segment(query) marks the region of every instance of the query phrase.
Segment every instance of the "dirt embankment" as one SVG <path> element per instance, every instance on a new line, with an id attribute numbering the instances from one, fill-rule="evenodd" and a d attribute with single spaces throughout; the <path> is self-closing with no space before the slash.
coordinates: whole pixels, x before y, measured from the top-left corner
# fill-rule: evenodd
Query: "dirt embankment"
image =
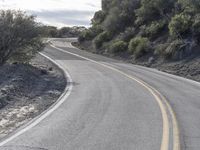
<path id="1" fill-rule="evenodd" d="M 20 64 L 7 64 L 1 67 L 0 68 L 0 138 L 2 138 L 11 132 L 40 114 L 45 110 L 51 106 L 59 97 L 62 93 L 66 86 L 66 80 L 62 71 L 55 66 L 55 65 L 45 58 L 39 55 L 28 65 Z"/>
<path id="2" fill-rule="evenodd" d="M 117 55 L 101 53 L 97 53 L 107 57 L 110 57 L 115 59 L 122 60 L 129 63 L 140 65 L 148 67 L 155 68 L 164 72 L 165 72 L 183 77 L 194 80 L 200 82 L 200 55 L 195 55 L 185 59 L 177 61 L 167 61 L 161 58 L 154 58 L 150 56 L 146 56 L 141 58 L 137 60 L 134 60 L 131 56 L 123 55 Z M 92 46 L 91 47 L 92 43 L 87 41 L 80 45 L 78 42 L 72 43 L 72 45 L 82 50 L 85 50 L 94 53 L 96 53 L 96 52 Z"/>

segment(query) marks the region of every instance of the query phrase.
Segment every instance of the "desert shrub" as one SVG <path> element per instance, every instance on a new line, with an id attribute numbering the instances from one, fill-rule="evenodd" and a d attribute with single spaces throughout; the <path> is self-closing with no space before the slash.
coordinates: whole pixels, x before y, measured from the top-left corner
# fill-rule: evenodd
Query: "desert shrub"
<path id="1" fill-rule="evenodd" d="M 105 30 L 113 33 L 117 33 L 123 29 L 124 27 L 124 22 L 121 20 L 124 19 L 119 9 L 115 7 L 113 8 L 112 8 L 106 18 L 103 23 L 103 26 Z"/>
<path id="2" fill-rule="evenodd" d="M 128 46 L 127 47 L 127 43 L 123 41 L 115 41 L 111 43 L 109 47 L 109 51 L 113 53 L 118 53 L 126 51 Z"/>
<path id="3" fill-rule="evenodd" d="M 164 43 L 162 44 L 158 44 L 153 48 L 155 49 L 154 52 L 155 55 L 159 55 L 163 56 L 167 47 L 169 46 L 169 43 Z"/>
<path id="4" fill-rule="evenodd" d="M 110 40 L 111 38 L 111 34 L 107 31 L 105 31 L 101 33 L 95 37 L 94 41 L 93 41 L 95 46 L 97 49 L 101 47 L 103 43 Z"/>
<path id="5" fill-rule="evenodd" d="M 173 0 L 140 0 L 141 2 L 141 6 L 140 8 L 136 10 L 136 15 L 137 17 L 136 24 L 141 24 L 151 21 L 156 20 L 161 17 L 163 17 L 162 15 L 167 12 L 172 10 L 169 10 L 169 8 L 172 8 L 175 1 Z"/>
<path id="6" fill-rule="evenodd" d="M 108 12 L 110 9 L 112 5 L 113 1 L 111 0 L 102 0 L 102 10 L 106 12 Z"/>
<path id="7" fill-rule="evenodd" d="M 193 9 L 191 10 L 198 12 L 200 11 L 200 1 L 198 0 L 178 0 L 178 2 L 183 6 L 181 7 L 185 10 L 186 9 L 191 9 L 189 10 Z"/>
<path id="8" fill-rule="evenodd" d="M 185 48 L 185 44 L 184 41 L 180 40 L 176 40 L 172 42 L 171 42 L 165 50 L 163 54 L 164 58 L 169 59 L 178 59 L 182 57 L 183 55 L 183 53 L 186 47 Z"/>
<path id="9" fill-rule="evenodd" d="M 195 19 L 193 20 L 195 20 L 192 26 L 193 35 L 197 38 L 198 41 L 200 41 L 200 14 L 199 14 L 197 15 L 196 15 Z"/>
<path id="10" fill-rule="evenodd" d="M 27 15 L 25 12 L 17 11 L 5 10 L 1 10 L 0 13 L 0 34 L 1 32 L 0 41 L 0 65 L 4 64 L 6 61 L 10 60 L 22 62 L 26 62 L 30 60 L 33 57 L 40 51 L 43 49 L 44 45 L 42 41 L 41 35 L 40 28 L 39 24 L 35 22 L 35 17 Z"/>
<path id="11" fill-rule="evenodd" d="M 47 34 L 46 32 L 47 36 L 48 37 L 57 38 L 59 34 L 58 31 L 57 27 L 51 26 L 46 26 L 46 30 Z"/>
<path id="12" fill-rule="evenodd" d="M 119 34 L 118 38 L 122 40 L 127 42 L 131 40 L 130 39 L 134 37 L 136 33 L 136 29 L 133 27 L 127 27 L 129 28 L 125 28 L 127 29 L 123 32 Z"/>
<path id="13" fill-rule="evenodd" d="M 95 36 L 94 32 L 90 29 L 87 29 L 89 30 L 85 30 L 84 33 L 83 31 L 79 38 L 79 41 L 90 40 L 92 40 Z"/>
<path id="14" fill-rule="evenodd" d="M 130 53 L 131 52 L 136 58 L 140 57 L 147 52 L 148 52 L 150 47 L 150 43 L 148 39 L 147 38 L 139 37 L 135 37 L 137 38 L 133 38 L 130 42 L 128 48 Z"/>
<path id="15" fill-rule="evenodd" d="M 184 14 L 178 14 L 174 16 L 169 24 L 168 28 L 169 26 L 170 35 L 176 37 L 180 35 L 184 35 L 185 34 L 189 31 L 192 24 L 192 19 L 190 15 Z"/>
<path id="16" fill-rule="evenodd" d="M 161 32 L 164 28 L 164 27 L 166 24 L 165 20 L 160 20 L 162 21 L 156 21 L 152 22 L 149 26 L 146 27 L 145 32 L 149 37 L 154 37 L 158 35 L 160 31 Z"/>
<path id="17" fill-rule="evenodd" d="M 78 40 L 80 43 L 86 40 L 90 40 L 93 39 L 94 36 L 91 30 L 86 30 L 84 31 L 79 35 Z"/>
<path id="18" fill-rule="evenodd" d="M 97 11 L 94 16 L 92 20 L 91 20 L 93 25 L 97 25 L 103 22 L 106 16 L 106 13 L 104 11 L 100 10 L 101 11 Z"/>
<path id="19" fill-rule="evenodd" d="M 96 25 L 84 31 L 79 35 L 78 40 L 80 42 L 82 42 L 86 40 L 91 40 L 95 38 L 96 36 L 102 32 L 103 32 L 103 30 L 101 26 L 100 25 Z"/>

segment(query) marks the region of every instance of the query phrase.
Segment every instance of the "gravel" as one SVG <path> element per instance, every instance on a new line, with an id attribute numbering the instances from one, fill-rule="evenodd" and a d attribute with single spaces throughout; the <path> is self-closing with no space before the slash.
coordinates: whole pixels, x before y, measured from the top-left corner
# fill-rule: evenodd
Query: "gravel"
<path id="1" fill-rule="evenodd" d="M 66 86 L 66 81 L 64 75 L 61 70 L 56 67 L 55 65 L 45 58 L 39 55 L 34 59 L 32 60 L 30 64 L 7 64 L 0 67 L 0 138 L 4 137 L 26 123 L 40 114 L 45 110 L 49 108 L 52 104 L 56 102 L 64 90 Z"/>

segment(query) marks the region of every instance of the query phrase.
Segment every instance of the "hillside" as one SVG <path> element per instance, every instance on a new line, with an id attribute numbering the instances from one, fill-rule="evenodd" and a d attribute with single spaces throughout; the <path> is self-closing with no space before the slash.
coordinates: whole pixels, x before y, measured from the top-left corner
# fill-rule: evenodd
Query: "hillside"
<path id="1" fill-rule="evenodd" d="M 92 20 L 91 21 L 92 27 L 82 33 L 79 37 L 79 47 L 92 51 L 92 52 L 114 57 L 130 62 L 158 68 L 165 71 L 184 76 L 194 79 L 192 73 L 195 70 L 189 68 L 193 67 L 198 72 L 199 67 L 198 59 L 200 51 L 199 45 L 200 39 L 200 0 L 122 0 L 102 0 L 102 10 L 96 12 Z M 187 68 L 181 74 L 175 71 L 184 65 Z M 200 76 L 199 78 L 195 77 L 196 80 L 200 80 Z"/>

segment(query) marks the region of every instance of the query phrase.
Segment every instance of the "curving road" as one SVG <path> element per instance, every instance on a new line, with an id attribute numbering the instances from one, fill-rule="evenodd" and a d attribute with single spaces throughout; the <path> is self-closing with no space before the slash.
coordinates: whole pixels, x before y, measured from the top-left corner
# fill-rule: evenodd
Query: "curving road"
<path id="1" fill-rule="evenodd" d="M 66 96 L 61 100 L 62 104 L 57 109 L 53 108 L 46 113 L 50 113 L 44 117 L 37 119 L 33 122 L 17 131 L 17 132 L 0 142 L 0 150 L 181 150 L 200 150 L 200 84 L 196 82 L 168 74 L 152 69 L 125 63 L 101 56 L 82 51 L 72 47 L 70 43 L 76 39 L 54 39 L 51 45 L 47 46 L 43 53 L 61 65 L 70 74 L 72 81 L 70 80 L 69 86 L 73 86 L 72 90 L 69 88 Z"/>

